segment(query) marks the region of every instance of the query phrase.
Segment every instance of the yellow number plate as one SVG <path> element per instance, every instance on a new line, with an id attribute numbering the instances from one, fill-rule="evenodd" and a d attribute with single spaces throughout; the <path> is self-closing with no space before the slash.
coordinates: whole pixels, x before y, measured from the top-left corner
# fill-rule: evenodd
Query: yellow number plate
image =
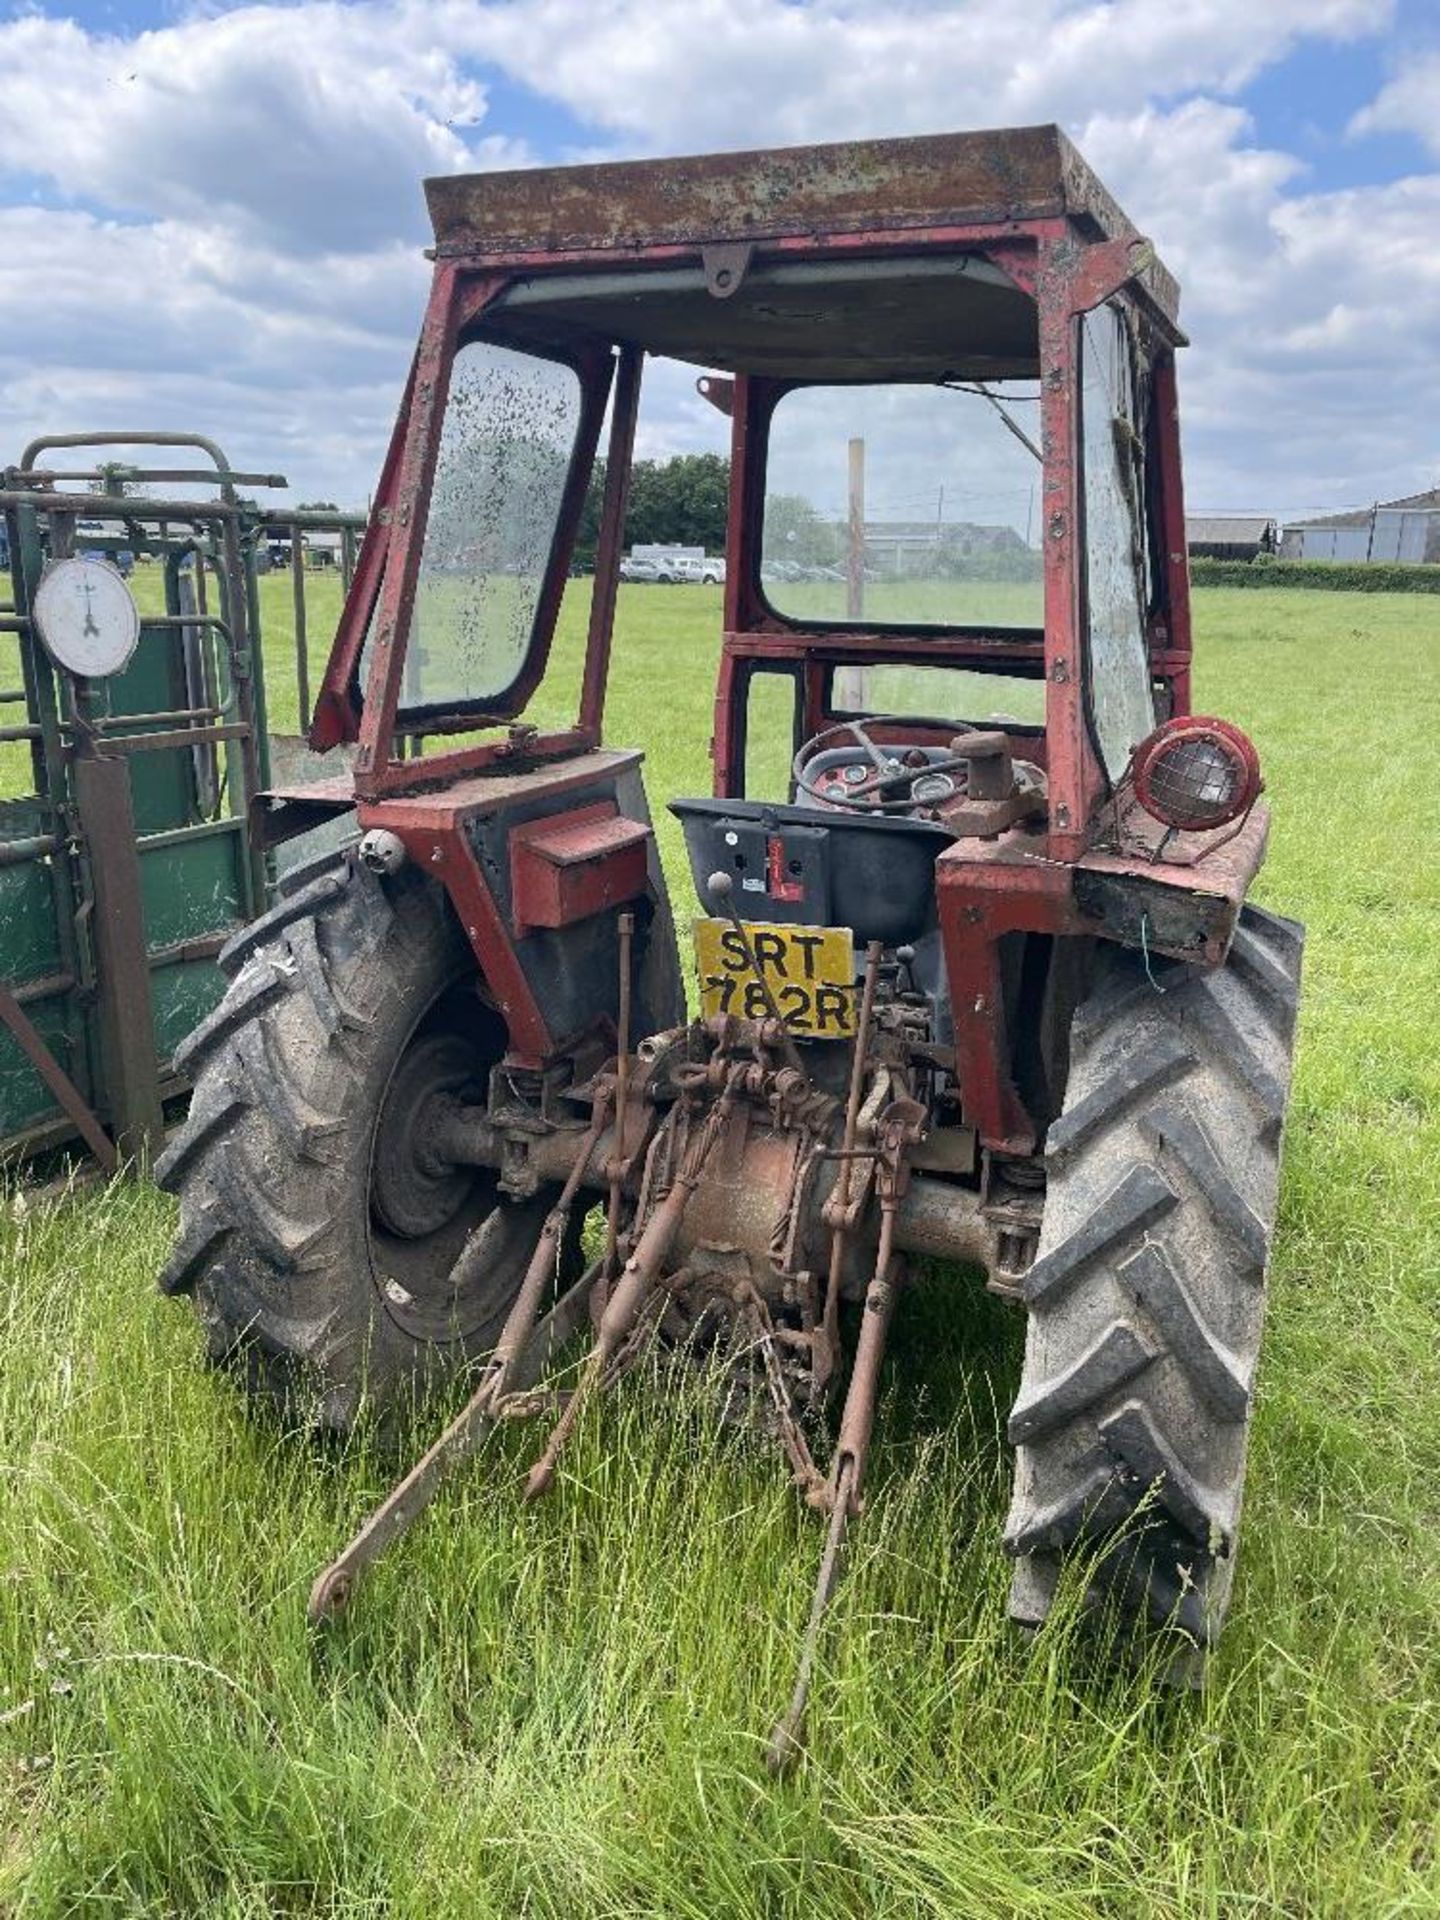
<path id="1" fill-rule="evenodd" d="M 782 1018 L 794 1034 L 818 1038 L 848 1038 L 855 1032 L 854 944 L 849 929 L 744 923 L 749 945 Z M 727 1013 L 758 1020 L 768 1016 L 767 1000 L 733 924 L 727 919 L 699 918 L 694 927 L 697 968 L 700 983 L 702 1011 L 706 1017 Z"/>

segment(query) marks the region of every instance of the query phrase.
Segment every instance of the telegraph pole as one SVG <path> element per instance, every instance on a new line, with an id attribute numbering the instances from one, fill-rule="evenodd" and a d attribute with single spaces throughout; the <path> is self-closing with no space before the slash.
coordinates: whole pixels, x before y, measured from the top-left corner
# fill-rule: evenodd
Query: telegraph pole
<path id="1" fill-rule="evenodd" d="M 855 623 L 863 619 L 864 597 L 865 525 L 865 442 L 863 437 L 852 437 L 848 444 L 848 519 L 847 618 Z"/>

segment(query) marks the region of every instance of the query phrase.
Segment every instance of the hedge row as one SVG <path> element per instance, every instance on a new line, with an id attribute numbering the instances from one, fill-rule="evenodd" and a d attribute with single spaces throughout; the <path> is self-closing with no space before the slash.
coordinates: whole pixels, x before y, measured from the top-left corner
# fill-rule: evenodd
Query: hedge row
<path id="1" fill-rule="evenodd" d="M 1396 592 L 1440 593 L 1440 565 L 1285 561 L 1263 555 L 1250 562 L 1194 558 L 1190 564 L 1191 580 L 1197 586 L 1224 586 L 1259 589 L 1275 588 Z"/>

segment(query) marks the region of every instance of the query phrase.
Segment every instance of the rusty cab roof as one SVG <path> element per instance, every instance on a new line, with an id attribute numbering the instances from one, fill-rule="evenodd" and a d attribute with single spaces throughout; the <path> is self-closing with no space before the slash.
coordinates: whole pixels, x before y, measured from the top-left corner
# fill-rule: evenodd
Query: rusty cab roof
<path id="1" fill-rule="evenodd" d="M 1046 126 L 657 160 L 439 177 L 425 183 L 438 256 L 517 275 L 485 318 L 484 333 L 545 350 L 566 350 L 597 339 L 628 342 L 699 366 L 814 380 L 1029 376 L 1038 369 L 1035 303 L 982 252 L 981 237 L 1024 236 L 1063 221 L 1076 242 L 1137 238 L 1135 229 L 1062 130 Z M 1145 270 L 1145 293 L 1177 343 L 1178 288 L 1157 259 Z"/>

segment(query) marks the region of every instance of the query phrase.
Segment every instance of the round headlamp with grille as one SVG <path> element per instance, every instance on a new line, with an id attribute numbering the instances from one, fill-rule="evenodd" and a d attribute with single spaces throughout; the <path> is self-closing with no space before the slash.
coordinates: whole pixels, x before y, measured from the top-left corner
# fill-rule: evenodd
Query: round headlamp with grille
<path id="1" fill-rule="evenodd" d="M 1135 796 L 1149 814 L 1176 831 L 1205 831 L 1225 825 L 1250 810 L 1262 787 L 1255 747 L 1241 730 L 1225 720 L 1201 716 L 1182 716 L 1163 724 L 1136 748 L 1132 769 Z"/>

